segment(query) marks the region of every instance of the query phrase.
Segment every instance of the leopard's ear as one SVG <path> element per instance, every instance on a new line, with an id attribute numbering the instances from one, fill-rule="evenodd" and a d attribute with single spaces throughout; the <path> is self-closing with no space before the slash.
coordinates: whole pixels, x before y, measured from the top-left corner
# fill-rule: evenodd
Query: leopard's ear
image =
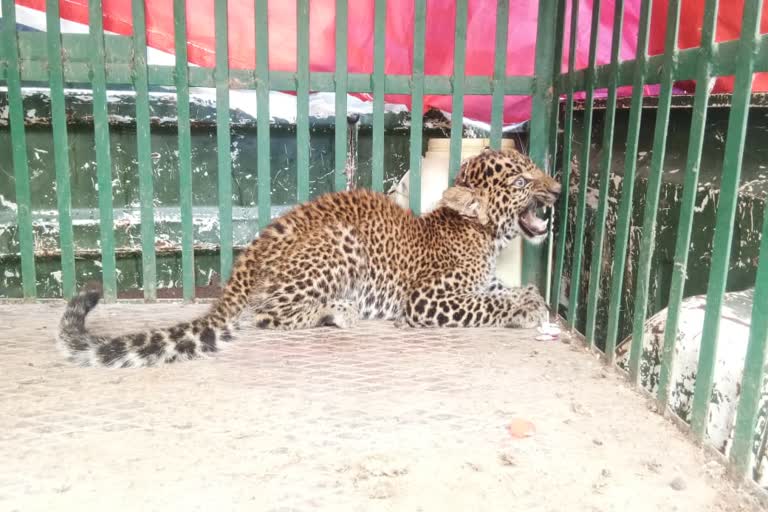
<path id="1" fill-rule="evenodd" d="M 445 190 L 439 205 L 453 210 L 465 217 L 472 218 L 476 218 L 480 224 L 484 225 L 488 222 L 487 211 L 487 203 L 482 193 L 476 190 L 467 187 L 457 186 L 453 186 Z"/>

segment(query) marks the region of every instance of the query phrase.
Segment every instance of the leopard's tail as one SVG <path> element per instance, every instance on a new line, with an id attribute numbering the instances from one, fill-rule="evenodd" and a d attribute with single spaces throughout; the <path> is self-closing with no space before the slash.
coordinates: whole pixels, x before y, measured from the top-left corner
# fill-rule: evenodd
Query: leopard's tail
<path id="1" fill-rule="evenodd" d="M 81 366 L 108 367 L 149 367 L 196 358 L 220 350 L 222 344 L 232 340 L 232 323 L 245 306 L 245 296 L 225 288 L 221 297 L 206 314 L 189 322 L 183 322 L 167 328 L 151 329 L 140 332 L 113 337 L 92 334 L 85 327 L 86 316 L 97 304 L 102 296 L 100 291 L 85 291 L 72 298 L 67 305 L 60 323 L 57 339 L 58 348 L 72 361 Z"/>

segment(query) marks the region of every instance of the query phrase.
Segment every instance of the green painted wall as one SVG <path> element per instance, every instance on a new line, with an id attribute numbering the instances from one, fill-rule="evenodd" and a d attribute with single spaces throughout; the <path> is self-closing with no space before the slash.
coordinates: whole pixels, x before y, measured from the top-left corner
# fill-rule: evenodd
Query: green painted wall
<path id="1" fill-rule="evenodd" d="M 122 296 L 141 296 L 140 225 L 133 94 L 113 93 L 110 99 L 110 138 L 113 166 L 113 192 L 119 290 Z M 61 295 L 55 180 L 48 96 L 44 91 L 25 95 L 28 156 L 31 182 L 39 297 L 57 297 Z M 181 281 L 179 191 L 175 95 L 153 94 L 151 103 L 153 164 L 156 222 L 156 242 L 159 288 L 178 287 Z M 78 286 L 101 277 L 99 262 L 99 235 L 94 138 L 91 115 L 91 94 L 84 92 L 67 95 L 69 153 Z M 198 287 L 215 283 L 219 265 L 216 253 L 218 243 L 215 105 L 203 99 L 192 103 L 192 151 L 195 259 L 195 276 Z M 256 127 L 254 118 L 232 109 L 232 166 L 235 246 L 244 246 L 257 231 Z M 0 298 L 21 298 L 21 282 L 13 171 L 6 99 L 4 93 L 0 97 Z M 271 184 L 273 215 L 294 205 L 296 194 L 295 125 L 273 118 L 271 129 Z M 333 190 L 334 138 L 333 118 L 312 118 L 310 122 L 311 137 L 310 194 L 314 196 Z M 406 171 L 410 153 L 407 124 L 403 114 L 386 114 L 385 190 Z M 359 120 L 357 185 L 370 186 L 371 137 L 369 115 Z"/>
<path id="2" fill-rule="evenodd" d="M 113 167 L 113 191 L 119 298 L 142 298 L 139 202 L 135 128 L 135 96 L 129 91 L 112 91 L 109 103 L 110 138 Z M 181 242 L 175 94 L 160 91 L 152 93 L 150 106 L 158 288 L 158 297 L 181 297 Z M 49 97 L 45 89 L 25 89 L 26 133 L 32 197 L 38 297 L 61 297 L 58 226 Z M 208 96 L 195 96 L 191 103 L 195 279 L 199 297 L 218 294 L 219 244 L 215 102 Z M 67 91 L 68 126 L 77 286 L 101 279 L 96 169 L 90 91 Z M 232 132 L 233 229 L 235 247 L 246 245 L 257 232 L 256 119 L 234 108 L 230 113 Z M 0 298 L 22 298 L 13 170 L 6 95 L 0 91 Z M 271 119 L 271 195 L 273 217 L 296 203 L 296 127 L 290 120 Z M 333 191 L 334 145 L 334 117 L 310 118 L 311 155 L 310 164 L 310 197 Z M 409 114 L 385 113 L 385 192 L 409 169 Z M 371 115 L 361 115 L 350 131 L 358 165 L 354 183 L 359 187 L 371 187 Z M 451 124 L 434 112 L 425 117 L 424 146 L 430 137 L 448 137 Z M 465 128 L 465 136 L 488 136 L 481 131 Z"/>
<path id="3" fill-rule="evenodd" d="M 739 291 L 754 285 L 763 215 L 768 189 L 768 109 L 757 106 L 751 109 L 734 235 L 728 281 L 728 291 Z M 665 162 L 649 296 L 649 316 L 667 306 L 673 260 L 692 110 L 686 106 L 671 109 Z M 730 109 L 726 107 L 709 108 L 700 174 L 693 233 L 690 251 L 685 296 L 706 293 L 720 183 L 721 168 Z M 656 110 L 646 107 L 643 111 L 639 149 L 637 182 L 634 193 L 628 259 L 624 278 L 625 288 L 622 300 L 619 340 L 630 334 L 634 305 L 633 296 L 643 218 L 644 201 L 650 164 Z M 609 291 L 613 260 L 619 197 L 623 178 L 629 110 L 617 110 L 615 141 L 610 182 L 606 240 L 600 279 L 600 297 L 596 329 L 596 340 L 601 349 L 605 342 Z M 577 327 L 580 332 L 584 332 L 586 317 L 586 301 L 595 227 L 594 220 L 598 198 L 598 174 L 603 148 L 601 143 L 604 115 L 604 110 L 596 110 L 592 132 L 593 145 L 589 169 L 586 217 L 585 256 L 583 260 Z M 562 313 L 568 309 L 574 240 L 577 183 L 583 164 L 576 159 L 570 188 L 572 192 L 567 223 L 566 261 L 560 303 Z M 576 111 L 574 121 L 574 155 L 582 155 L 580 147 L 584 139 L 583 111 Z M 563 228 L 559 218 L 556 223 L 557 229 Z"/>

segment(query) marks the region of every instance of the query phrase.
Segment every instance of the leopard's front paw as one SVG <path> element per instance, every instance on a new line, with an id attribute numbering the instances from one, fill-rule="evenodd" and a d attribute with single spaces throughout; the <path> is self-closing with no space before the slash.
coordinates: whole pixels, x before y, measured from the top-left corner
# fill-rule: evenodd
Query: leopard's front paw
<path id="1" fill-rule="evenodd" d="M 549 309 L 544 299 L 534 285 L 529 285 L 523 288 L 521 295 L 513 313 L 510 327 L 523 328 L 534 328 L 549 320 Z"/>

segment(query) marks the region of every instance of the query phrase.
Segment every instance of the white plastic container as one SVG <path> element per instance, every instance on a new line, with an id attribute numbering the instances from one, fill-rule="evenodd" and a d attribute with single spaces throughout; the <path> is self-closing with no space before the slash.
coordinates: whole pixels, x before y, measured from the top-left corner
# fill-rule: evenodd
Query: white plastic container
<path id="1" fill-rule="evenodd" d="M 421 179 L 421 208 L 422 214 L 431 211 L 441 199 L 443 192 L 449 187 L 449 160 L 450 138 L 433 138 L 428 141 L 428 149 L 422 160 Z M 522 239 L 518 237 L 507 247 L 500 254 L 497 260 L 497 277 L 503 281 L 507 286 L 520 286 L 522 274 Z M 409 172 L 406 172 L 398 184 L 389 191 L 390 197 L 404 208 L 409 208 Z M 461 160 L 480 153 L 484 148 L 490 144 L 489 139 L 462 139 Z M 502 149 L 515 149 L 514 142 L 508 139 L 502 139 Z"/>

